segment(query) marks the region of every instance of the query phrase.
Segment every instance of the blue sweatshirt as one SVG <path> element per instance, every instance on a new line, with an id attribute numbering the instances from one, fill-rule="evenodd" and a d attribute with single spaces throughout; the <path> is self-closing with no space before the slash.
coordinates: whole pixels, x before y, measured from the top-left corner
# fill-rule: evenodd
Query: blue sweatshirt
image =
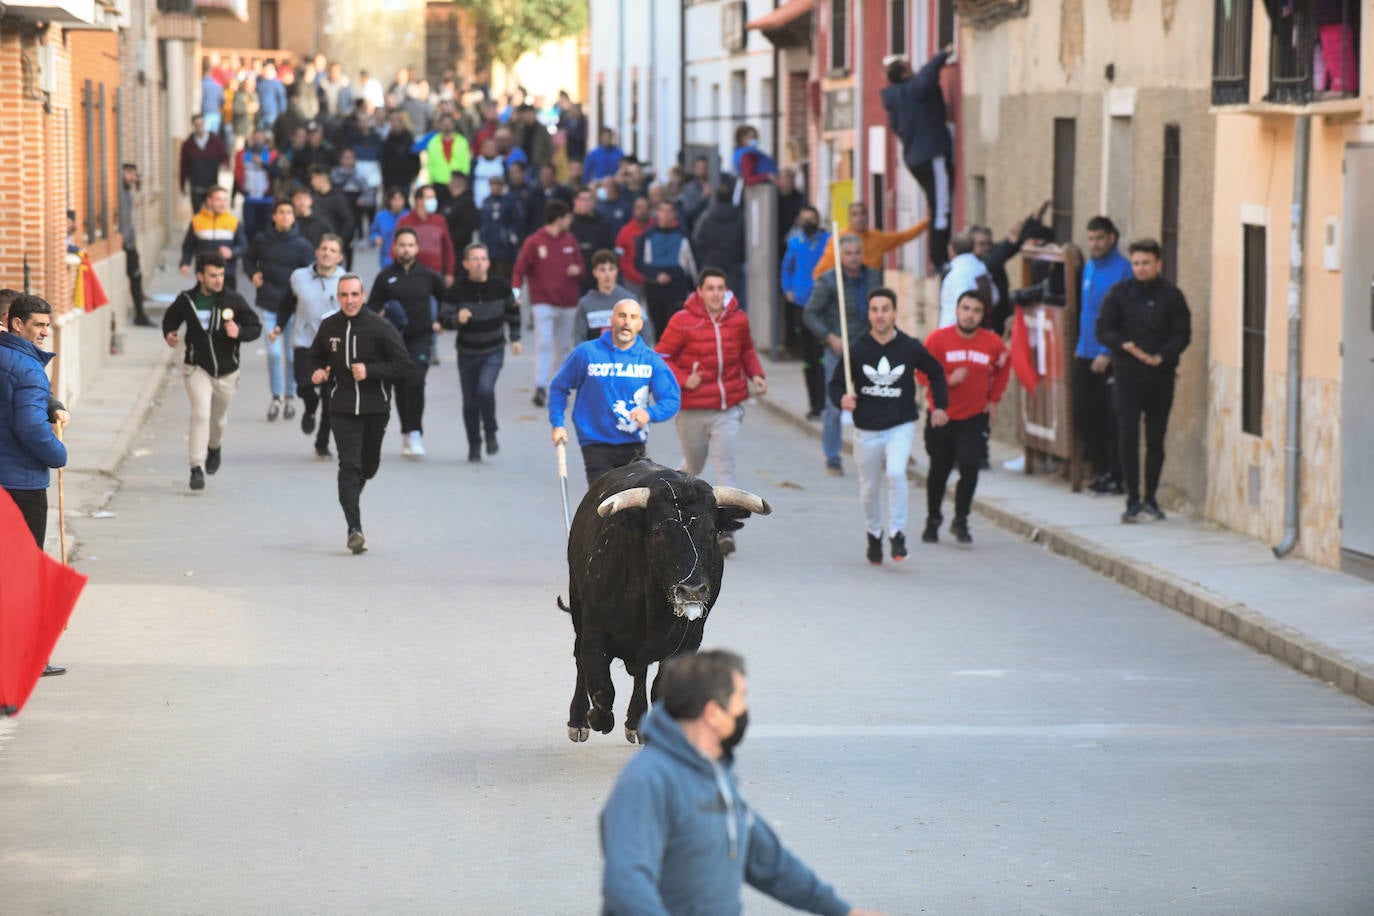
<path id="1" fill-rule="evenodd" d="M 613 344 L 609 330 L 597 339 L 583 343 L 575 348 L 550 384 L 548 395 L 549 421 L 554 428 L 564 426 L 568 395 L 575 389 L 578 393 L 573 411 L 573 422 L 579 444 L 599 443 L 613 445 L 642 443 L 647 440 L 647 428 L 640 429 L 629 416 L 639 406 L 647 411 L 652 422 L 663 422 L 675 416 L 679 410 L 680 390 L 674 375 L 660 356 L 639 338 L 628 350 L 621 350 Z"/>
<path id="2" fill-rule="evenodd" d="M 789 237 L 781 267 L 781 286 L 784 292 L 793 294 L 793 305 L 804 309 L 814 287 L 813 271 L 824 254 L 831 234 L 821 228 L 812 237 L 799 232 Z"/>
<path id="3" fill-rule="evenodd" d="M 1132 279 L 1133 275 L 1129 260 L 1114 248 L 1108 255 L 1100 259 L 1089 259 L 1082 271 L 1079 337 L 1076 352 L 1077 357 L 1090 360 L 1102 355 L 1110 355 L 1110 349 L 1099 342 L 1096 335 L 1096 324 L 1101 305 L 1109 290 L 1119 282 Z"/>
<path id="4" fill-rule="evenodd" d="M 642 722 L 639 732 L 648 745 L 623 768 L 601 813 L 601 841 L 605 864 L 603 883 L 603 916 L 684 916 L 688 914 L 741 914 L 743 882 L 795 909 L 832 916 L 844 916 L 851 907 L 783 845 L 769 825 L 756 815 L 736 784 L 731 758 L 712 762 L 690 743 L 677 722 L 657 703 Z"/>

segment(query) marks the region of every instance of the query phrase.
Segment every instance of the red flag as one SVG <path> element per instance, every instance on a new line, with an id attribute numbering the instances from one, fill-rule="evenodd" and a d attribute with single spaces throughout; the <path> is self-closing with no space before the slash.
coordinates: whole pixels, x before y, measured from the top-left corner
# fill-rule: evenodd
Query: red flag
<path id="1" fill-rule="evenodd" d="M 88 578 L 56 561 L 38 548 L 20 510 L 7 493 L 0 493 L 0 543 L 5 544 L 6 561 L 5 572 L 0 577 L 0 715 L 18 715 L 38 680 Z"/>
<path id="2" fill-rule="evenodd" d="M 79 252 L 80 261 L 75 289 L 74 303 L 77 308 L 86 311 L 91 311 L 109 303 L 108 297 L 104 290 L 99 278 L 90 261 L 87 251 L 83 250 Z"/>
<path id="3" fill-rule="evenodd" d="M 1015 309 L 1011 343 L 1011 352 L 1012 368 L 1021 386 L 1029 393 L 1033 393 L 1040 379 L 1030 345 L 1029 334 L 1025 320 L 1023 308 L 1018 304 Z"/>

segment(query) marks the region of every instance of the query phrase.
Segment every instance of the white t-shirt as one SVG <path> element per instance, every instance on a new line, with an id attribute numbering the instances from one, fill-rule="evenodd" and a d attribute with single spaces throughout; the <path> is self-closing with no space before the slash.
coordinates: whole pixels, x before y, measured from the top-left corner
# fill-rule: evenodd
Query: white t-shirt
<path id="1" fill-rule="evenodd" d="M 940 296 L 940 313 L 938 327 L 946 327 L 956 324 L 956 308 L 959 297 L 965 292 L 978 289 L 978 278 L 987 276 L 993 304 L 997 303 L 998 293 L 991 281 L 991 276 L 987 268 L 974 253 L 966 253 L 957 256 L 950 262 L 948 270 L 942 282 Z"/>

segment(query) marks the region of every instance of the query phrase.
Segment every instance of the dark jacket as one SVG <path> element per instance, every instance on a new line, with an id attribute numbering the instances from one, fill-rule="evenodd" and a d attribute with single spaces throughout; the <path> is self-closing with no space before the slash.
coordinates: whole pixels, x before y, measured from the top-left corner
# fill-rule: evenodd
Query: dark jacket
<path id="1" fill-rule="evenodd" d="M 947 124 L 947 112 L 939 77 L 948 55 L 943 51 L 933 57 L 917 72 L 901 83 L 888 86 L 881 91 L 881 99 L 888 116 L 889 125 L 903 145 L 904 161 L 910 169 L 914 169 L 941 156 L 948 160 L 952 154 L 952 140 Z"/>
<path id="2" fill-rule="evenodd" d="M 222 377 L 237 371 L 240 366 L 240 344 L 258 339 L 262 332 L 262 325 L 257 315 L 238 293 L 226 287 L 215 296 L 215 303 L 210 312 L 208 329 L 202 326 L 195 308 L 197 286 L 181 293 L 167 309 L 162 320 L 162 331 L 164 336 L 186 326 L 185 341 L 185 364 L 199 367 L 214 377 Z M 224 332 L 225 310 L 230 312 L 230 318 L 239 325 L 239 337 L 231 338 Z"/>
<path id="3" fill-rule="evenodd" d="M 836 283 L 837 270 L 831 269 L 818 278 L 806 303 L 803 318 L 806 328 L 823 344 L 830 334 L 840 335 L 839 299 Z M 865 266 L 859 278 L 846 278 L 847 282 L 845 289 L 849 341 L 853 342 L 869 331 L 867 293 L 883 285 L 880 271 Z"/>
<path id="4" fill-rule="evenodd" d="M 1147 283 L 1132 278 L 1117 284 L 1108 292 L 1101 305 L 1096 326 L 1097 339 L 1118 357 L 1111 361 L 1116 375 L 1144 375 L 1156 372 L 1172 372 L 1177 366 L 1180 354 L 1188 347 L 1191 335 L 1191 315 L 1185 298 L 1178 288 L 1163 278 Z M 1163 361 L 1159 367 L 1149 367 L 1123 349 L 1126 342 L 1131 342 L 1148 354 L 1160 356 Z"/>
<path id="5" fill-rule="evenodd" d="M 244 257 L 244 265 L 249 278 L 261 271 L 264 284 L 256 290 L 256 305 L 261 311 L 275 313 L 290 294 L 290 276 L 294 270 L 311 265 L 314 261 L 314 250 L 309 241 L 303 237 L 294 225 L 284 233 L 271 226 L 257 233 Z"/>
<path id="6" fill-rule="evenodd" d="M 416 260 L 408 270 L 398 262 L 393 262 L 377 274 L 367 302 L 367 308 L 381 314 L 387 301 L 397 301 L 405 311 L 406 321 L 403 338 L 410 339 L 432 335 L 431 296 L 437 301 L 444 297 L 445 289 L 441 276 Z"/>
<path id="7" fill-rule="evenodd" d="M 318 247 L 321 238 L 328 233 L 339 234 L 338 230 L 328 218 L 312 210 L 311 215 L 305 217 L 297 216 L 295 226 L 301 236 L 310 243 L 312 254 L 312 262 L 314 249 Z"/>
<path id="8" fill-rule="evenodd" d="M 596 283 L 591 273 L 590 266 L 593 255 L 599 250 L 615 251 L 615 240 L 616 230 L 609 221 L 595 212 L 592 216 L 574 215 L 572 222 L 571 231 L 578 242 L 585 266 L 581 279 L 582 293 L 588 290 Z"/>
<path id="9" fill-rule="evenodd" d="M 331 375 L 326 383 L 330 412 L 359 416 L 390 413 L 391 385 L 402 381 L 412 372 L 413 364 L 399 333 L 384 317 L 364 307 L 352 319 L 340 310 L 322 320 L 309 352 L 309 366 L 312 371 L 328 367 Z M 351 367 L 356 362 L 366 367 L 366 379 L 355 382 Z"/>
<path id="10" fill-rule="evenodd" d="M 473 281 L 464 274 L 446 292 L 440 311 L 440 322 L 445 328 L 456 330 L 456 349 L 461 354 L 480 354 L 502 349 L 508 340 L 513 343 L 520 340 L 520 312 L 507 277 L 490 277 L 484 282 Z M 459 324 L 458 312 L 465 308 L 471 311 L 471 318 L 465 323 Z"/>
<path id="11" fill-rule="evenodd" d="M 403 130 L 389 133 L 382 144 L 380 164 L 384 188 L 399 187 L 407 190 L 418 175 L 420 168 L 420 157 L 410 150 L 416 139 L 411 132 Z"/>
<path id="12" fill-rule="evenodd" d="M 348 199 L 338 188 L 332 188 L 329 192 L 323 195 L 316 193 L 314 197 L 314 205 L 312 211 L 322 216 L 335 228 L 335 232 L 342 238 L 345 248 L 350 245 L 356 232 L 356 223 L 353 208 Z"/>
<path id="13" fill-rule="evenodd" d="M 451 198 L 441 206 L 441 212 L 448 223 L 450 236 L 455 249 L 455 254 L 461 261 L 465 247 L 474 240 L 474 235 L 480 231 L 482 220 L 471 190 L 465 190 L 461 195 Z"/>
<path id="14" fill-rule="evenodd" d="M 730 274 L 745 262 L 745 232 L 743 211 L 730 202 L 714 201 L 694 225 L 692 237 L 697 263 L 700 268 L 713 267 L 723 270 Z"/>
<path id="15" fill-rule="evenodd" d="M 43 368 L 56 354 L 43 350 L 17 334 L 3 332 L 0 336 L 0 486 L 20 490 L 46 489 L 50 481 L 49 468 L 66 466 L 67 450 L 49 424 L 50 384 Z"/>
<path id="16" fill-rule="evenodd" d="M 508 192 L 498 196 L 490 194 L 481 207 L 480 239 L 488 248 L 491 260 L 512 261 L 518 256 L 523 239 L 524 215 L 516 198 Z"/>
<path id="17" fill-rule="evenodd" d="M 190 188 L 206 190 L 217 185 L 220 167 L 229 165 L 229 151 L 217 133 L 209 133 L 204 148 L 197 144 L 193 136 L 186 139 L 181 147 L 179 185 L 183 193 Z"/>
<path id="18" fill-rule="evenodd" d="M 637 238 L 635 252 L 635 266 L 645 278 L 646 289 L 652 287 L 661 289 L 675 297 L 685 299 L 696 276 L 697 268 L 691 245 L 683 229 L 679 226 L 664 228 L 655 223 Z M 660 273 L 666 274 L 669 279 L 667 284 L 659 284 L 657 278 Z"/>

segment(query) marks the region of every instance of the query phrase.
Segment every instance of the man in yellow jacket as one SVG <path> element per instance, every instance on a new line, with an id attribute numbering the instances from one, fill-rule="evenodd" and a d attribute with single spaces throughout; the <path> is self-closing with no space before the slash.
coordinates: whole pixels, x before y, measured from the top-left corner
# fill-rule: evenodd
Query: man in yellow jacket
<path id="1" fill-rule="evenodd" d="M 465 137 L 455 131 L 455 119 L 446 113 L 438 120 L 438 132 L 431 137 L 426 147 L 426 163 L 429 179 L 441 196 L 447 191 L 453 172 L 469 174 L 471 169 L 471 156 L 469 143 Z M 441 198 L 440 205 L 446 202 Z"/>
<path id="2" fill-rule="evenodd" d="M 868 228 L 868 208 L 864 203 L 855 201 L 848 208 L 849 225 L 840 235 L 855 234 L 862 240 L 862 262 L 864 266 L 881 271 L 883 266 L 883 259 L 887 252 L 918 237 L 929 227 L 929 220 L 924 220 L 904 230 L 889 232 Z M 813 272 L 813 278 L 818 279 L 825 273 L 834 269 L 834 246 L 829 244 Z"/>

